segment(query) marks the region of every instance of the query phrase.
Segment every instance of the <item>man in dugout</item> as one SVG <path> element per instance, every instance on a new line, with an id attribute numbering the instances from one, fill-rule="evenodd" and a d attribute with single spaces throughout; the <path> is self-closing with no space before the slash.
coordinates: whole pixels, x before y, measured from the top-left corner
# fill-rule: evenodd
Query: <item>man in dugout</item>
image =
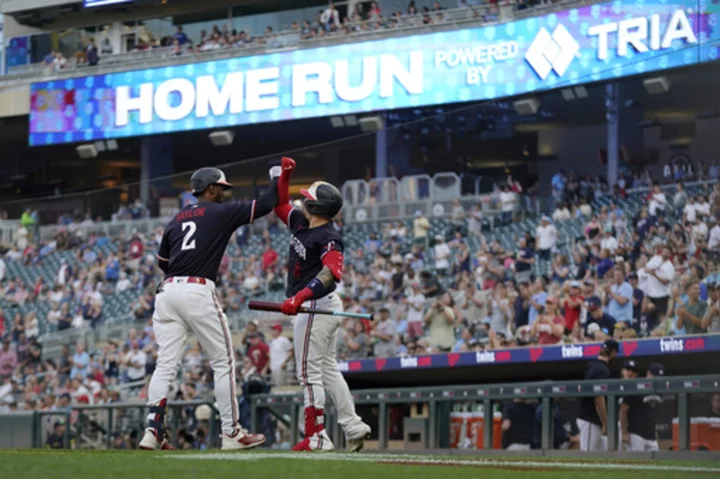
<path id="1" fill-rule="evenodd" d="M 659 410 L 663 401 L 662 396 L 655 394 L 647 395 L 631 395 L 620 398 L 619 416 L 622 450 L 637 451 L 658 451 L 659 447 L 656 426 L 659 420 Z M 626 360 L 622 368 L 623 379 L 634 379 L 638 377 L 638 369 L 634 360 Z M 664 365 L 655 362 L 649 368 L 646 374 L 647 378 L 662 377 L 665 373 Z"/>

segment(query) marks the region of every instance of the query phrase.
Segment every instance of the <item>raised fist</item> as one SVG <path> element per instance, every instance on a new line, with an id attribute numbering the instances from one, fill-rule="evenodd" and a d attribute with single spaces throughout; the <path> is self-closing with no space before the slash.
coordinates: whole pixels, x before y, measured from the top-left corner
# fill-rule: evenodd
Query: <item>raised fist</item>
<path id="1" fill-rule="evenodd" d="M 282 168 L 283 171 L 292 172 L 296 165 L 296 161 L 291 158 L 287 157 L 283 157 L 281 160 L 281 164 Z"/>

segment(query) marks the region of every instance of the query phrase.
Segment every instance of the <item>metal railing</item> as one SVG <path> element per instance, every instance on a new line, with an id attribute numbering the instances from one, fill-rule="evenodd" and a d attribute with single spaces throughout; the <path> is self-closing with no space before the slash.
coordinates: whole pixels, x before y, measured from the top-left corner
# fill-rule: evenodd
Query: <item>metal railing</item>
<path id="1" fill-rule="evenodd" d="M 543 382 L 415 388 L 380 389 L 352 391 L 356 405 L 370 405 L 378 407 L 378 449 L 388 449 L 388 405 L 428 403 L 426 448 L 438 449 L 444 446 L 441 433 L 449 431 L 450 404 L 454 402 L 475 402 L 483 405 L 484 425 L 493 424 L 494 411 L 493 404 L 516 399 L 527 400 L 538 400 L 542 408 L 541 446 L 543 450 L 553 449 L 553 399 L 579 398 L 602 396 L 607 396 L 607 438 L 609 452 L 618 450 L 618 397 L 655 394 L 662 395 L 677 394 L 678 450 L 685 451 L 690 449 L 690 425 L 689 394 L 720 392 L 720 375 L 644 378 L 628 380 L 582 381 L 549 381 Z M 275 416 L 284 416 L 289 408 L 291 444 L 299 439 L 298 423 L 303 405 L 302 393 L 254 395 L 251 400 L 251 423 L 253 432 L 258 430 L 261 409 L 266 410 Z M 328 430 L 336 446 L 342 444 L 343 438 L 334 408 L 328 403 Z M 493 448 L 493 427 L 483 427 L 483 449 Z"/>
<path id="2" fill-rule="evenodd" d="M 147 406 L 143 403 L 113 403 L 98 405 L 76 405 L 63 410 L 0 414 L 0 443 L 4 447 L 33 448 L 45 448 L 48 432 L 56 422 L 65 425 L 63 444 L 64 448 L 81 449 L 113 449 L 113 438 L 120 432 L 134 432 L 139 440 L 142 436 L 146 422 Z M 217 418 L 217 410 L 212 401 L 198 400 L 194 401 L 168 401 L 168 426 L 170 443 L 177 444 L 177 432 L 181 429 L 182 409 L 192 409 L 194 414 L 196 408 L 200 406 L 210 407 L 210 414 L 204 425 L 208 428 L 207 439 L 210 447 L 219 447 L 219 422 Z M 6 427 L 19 420 L 24 420 L 16 427 Z"/>
<path id="3" fill-rule="evenodd" d="M 377 40 L 385 38 L 414 35 L 503 23 L 583 6 L 606 2 L 606 0 L 569 0 L 551 4 L 542 4 L 523 10 L 515 10 L 515 5 L 487 6 L 475 6 L 442 11 L 443 20 L 430 24 L 423 24 L 423 14 L 405 15 L 397 18 L 397 24 L 388 28 L 366 29 L 355 32 L 331 34 L 315 38 L 301 38 L 298 31 L 284 31 L 275 33 L 267 37 L 264 44 L 248 44 L 213 50 L 172 55 L 172 49 L 162 48 L 120 54 L 102 57 L 98 66 L 70 68 L 58 71 L 49 70 L 41 64 L 11 67 L 6 78 L 0 77 L 0 89 L 26 84 L 31 81 L 45 80 L 46 81 L 126 71 L 141 68 L 158 67 L 270 53 L 281 53 L 285 51 L 336 45 L 347 43 Z M 377 24 L 372 19 L 363 22 L 353 23 L 350 26 Z M 438 12 L 430 14 L 436 19 Z M 393 20 L 387 17 L 385 21 Z M 112 58 L 118 56 L 117 60 Z"/>

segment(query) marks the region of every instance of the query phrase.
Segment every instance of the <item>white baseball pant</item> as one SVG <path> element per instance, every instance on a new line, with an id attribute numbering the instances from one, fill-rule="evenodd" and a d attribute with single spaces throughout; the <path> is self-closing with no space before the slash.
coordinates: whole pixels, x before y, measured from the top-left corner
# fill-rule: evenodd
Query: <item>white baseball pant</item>
<path id="1" fill-rule="evenodd" d="M 222 431 L 227 434 L 233 434 L 239 420 L 235 378 L 234 350 L 227 319 L 218 300 L 214 282 L 206 280 L 205 284 L 187 283 L 187 277 L 173 277 L 162 286 L 162 291 L 156 297 L 153 327 L 159 349 L 156 367 L 149 385 L 148 396 L 148 405 L 156 405 L 167 396 L 170 384 L 175 380 L 184 352 L 186 342 L 190 333 L 195 333 L 204 354 L 208 357 L 214 373 L 215 394 L 221 418 Z"/>
<path id="2" fill-rule="evenodd" d="M 303 390 L 305 407 L 326 408 L 325 389 L 328 393 L 338 413 L 338 422 L 347 437 L 354 437 L 354 429 L 362 425 L 362 420 L 356 413 L 353 399 L 346 381 L 338 369 L 336 360 L 337 352 L 337 333 L 343 318 L 338 316 L 306 314 L 298 314 L 294 323 L 294 346 L 298 378 Z M 344 308 L 341 300 L 336 294 L 332 293 L 317 300 L 306 301 L 303 306 L 309 308 L 326 309 L 340 311 Z"/>
<path id="3" fill-rule="evenodd" d="M 659 444 L 657 440 L 648 440 L 637 434 L 630 433 L 629 436 L 630 441 L 629 445 L 623 445 L 623 450 L 636 451 L 659 451 Z"/>
<path id="4" fill-rule="evenodd" d="M 579 431 L 580 445 L 580 451 L 607 451 L 607 437 L 602 435 L 602 430 L 601 426 L 589 422 L 582 419 L 578 419 L 576 420 Z"/>

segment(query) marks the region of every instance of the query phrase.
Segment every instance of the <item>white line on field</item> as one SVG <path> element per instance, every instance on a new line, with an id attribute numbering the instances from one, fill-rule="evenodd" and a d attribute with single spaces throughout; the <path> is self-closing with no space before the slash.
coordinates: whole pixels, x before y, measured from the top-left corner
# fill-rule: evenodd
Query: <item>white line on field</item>
<path id="1" fill-rule="evenodd" d="M 157 458 L 170 459 L 193 460 L 229 460 L 248 461 L 282 459 L 301 460 L 361 462 L 414 464 L 421 465 L 439 465 L 485 467 L 508 467 L 533 469 L 538 468 L 573 469 L 643 471 L 674 472 L 705 472 L 720 473 L 720 468 L 709 468 L 684 466 L 596 462 L 538 461 L 512 460 L 477 459 L 460 460 L 456 459 L 442 459 L 424 456 L 414 455 L 362 454 L 314 453 L 244 453 L 240 451 L 235 453 L 190 454 L 186 455 L 161 455 Z"/>

